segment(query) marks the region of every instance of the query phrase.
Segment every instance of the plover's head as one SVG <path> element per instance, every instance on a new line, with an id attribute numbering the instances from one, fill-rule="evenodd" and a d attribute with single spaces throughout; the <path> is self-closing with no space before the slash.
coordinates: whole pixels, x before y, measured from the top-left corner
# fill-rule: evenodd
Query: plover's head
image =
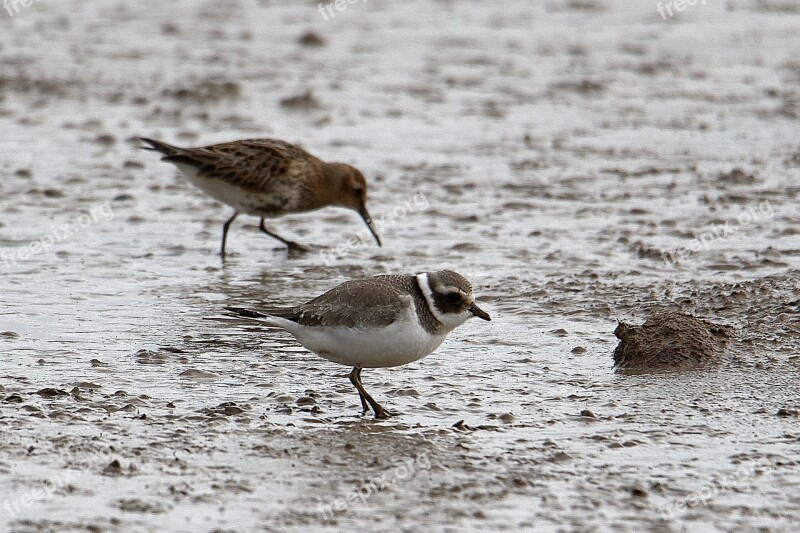
<path id="1" fill-rule="evenodd" d="M 333 205 L 347 208 L 358 212 L 377 242 L 378 246 L 382 244 L 366 207 L 367 195 L 367 185 L 363 174 L 353 166 L 342 163 L 326 163 L 326 172 L 332 183 L 332 189 L 334 193 Z"/>
<path id="2" fill-rule="evenodd" d="M 491 320 L 490 315 L 477 306 L 470 282 L 460 274 L 450 270 L 440 270 L 442 271 L 423 273 L 416 276 L 431 311 L 437 320 L 450 330 L 462 324 L 471 317 L 476 316 L 487 321 Z"/>

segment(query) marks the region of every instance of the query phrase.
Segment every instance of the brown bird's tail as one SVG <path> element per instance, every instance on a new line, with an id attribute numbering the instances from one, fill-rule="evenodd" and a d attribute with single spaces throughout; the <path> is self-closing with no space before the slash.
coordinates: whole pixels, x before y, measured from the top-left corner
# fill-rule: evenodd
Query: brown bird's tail
<path id="1" fill-rule="evenodd" d="M 143 137 L 140 137 L 140 140 L 150 145 L 151 146 L 142 146 L 141 148 L 148 150 L 152 150 L 161 152 L 167 156 L 173 156 L 182 154 L 184 152 L 179 148 L 174 146 L 163 142 Z"/>

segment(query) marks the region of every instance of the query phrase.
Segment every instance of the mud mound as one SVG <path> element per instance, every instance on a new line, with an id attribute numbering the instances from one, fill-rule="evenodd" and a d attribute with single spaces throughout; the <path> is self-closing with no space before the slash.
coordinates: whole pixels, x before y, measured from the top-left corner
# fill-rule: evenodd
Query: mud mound
<path id="1" fill-rule="evenodd" d="M 730 339 L 730 328 L 713 324 L 690 315 L 676 312 L 659 312 L 650 316 L 642 326 L 634 326 L 621 322 L 613 332 L 620 342 L 613 352 L 615 366 L 619 370 L 654 371 L 661 370 L 679 370 L 695 368 L 706 365 L 721 362 Z"/>

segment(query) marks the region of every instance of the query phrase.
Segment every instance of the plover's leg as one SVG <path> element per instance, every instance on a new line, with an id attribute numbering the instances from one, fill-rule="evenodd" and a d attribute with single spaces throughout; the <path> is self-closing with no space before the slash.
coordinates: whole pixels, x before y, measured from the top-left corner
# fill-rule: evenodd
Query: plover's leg
<path id="1" fill-rule="evenodd" d="M 354 368 L 355 376 L 355 380 L 351 379 L 362 397 L 362 402 L 365 398 L 374 412 L 376 419 L 385 419 L 389 417 L 390 413 L 387 411 L 368 394 L 364 388 L 360 378 L 360 368 L 356 372 Z"/>
<path id="2" fill-rule="evenodd" d="M 285 244 L 288 248 L 290 252 L 308 252 L 309 248 L 294 242 L 287 240 L 272 232 L 268 230 L 265 226 L 264 218 L 261 218 L 260 221 L 259 229 L 266 234 L 276 239 Z"/>
<path id="3" fill-rule="evenodd" d="M 369 409 L 369 407 L 357 384 L 360 380 L 360 375 L 362 368 L 354 367 L 349 376 L 351 383 L 357 388 L 362 406 L 362 415 L 366 413 Z"/>
<path id="4" fill-rule="evenodd" d="M 231 218 L 226 221 L 223 225 L 223 229 L 221 247 L 220 254 L 224 260 L 225 255 L 226 241 L 228 231 L 231 225 L 238 216 L 240 212 L 235 211 Z"/>

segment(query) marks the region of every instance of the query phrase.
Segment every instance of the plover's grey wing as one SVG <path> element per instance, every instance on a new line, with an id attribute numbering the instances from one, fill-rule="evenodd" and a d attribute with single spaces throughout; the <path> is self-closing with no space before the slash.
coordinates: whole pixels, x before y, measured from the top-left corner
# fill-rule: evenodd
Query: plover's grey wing
<path id="1" fill-rule="evenodd" d="M 278 317 L 306 326 L 376 327 L 390 325 L 412 304 L 409 296 L 403 297 L 403 293 L 394 287 L 373 283 L 365 283 L 369 280 L 359 280 L 355 282 L 347 282 L 300 306 L 292 308 L 268 308 L 257 311 L 244 308 L 226 306 L 225 309 L 239 316 L 256 319 L 268 319 L 272 317 Z"/>
<path id="2" fill-rule="evenodd" d="M 407 313 L 413 305 L 411 296 L 396 286 L 374 278 L 346 282 L 316 298 L 294 309 L 294 317 L 283 316 L 304 326 L 379 327 L 390 325 Z"/>

